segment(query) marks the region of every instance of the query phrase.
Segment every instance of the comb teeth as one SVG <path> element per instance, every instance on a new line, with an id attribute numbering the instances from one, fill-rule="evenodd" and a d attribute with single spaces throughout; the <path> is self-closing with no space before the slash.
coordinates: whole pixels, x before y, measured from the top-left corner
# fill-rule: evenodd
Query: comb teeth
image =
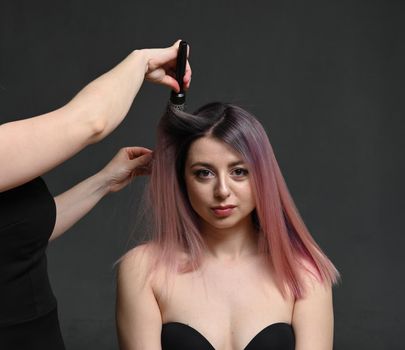
<path id="1" fill-rule="evenodd" d="M 179 111 L 183 111 L 185 110 L 185 106 L 184 102 L 183 104 L 175 104 L 171 102 L 169 102 L 168 107 L 169 111 L 171 109 L 181 110 Z"/>

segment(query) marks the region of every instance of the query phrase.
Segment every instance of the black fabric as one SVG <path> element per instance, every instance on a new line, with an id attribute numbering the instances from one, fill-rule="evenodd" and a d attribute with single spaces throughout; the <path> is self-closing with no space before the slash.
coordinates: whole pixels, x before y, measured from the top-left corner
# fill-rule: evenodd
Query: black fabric
<path id="1" fill-rule="evenodd" d="M 48 313 L 56 308 L 56 300 L 51 289 L 47 271 L 47 262 L 45 253 L 49 238 L 54 228 L 56 217 L 56 206 L 53 198 L 44 182 L 40 177 L 13 189 L 0 193 L 0 327 L 16 324 L 35 319 Z"/>
<path id="2" fill-rule="evenodd" d="M 65 350 L 65 348 L 61 334 L 58 320 L 57 309 L 55 308 L 54 310 L 40 317 L 30 321 L 3 327 L 0 327 L 0 349 L 5 350 Z"/>
<path id="3" fill-rule="evenodd" d="M 203 335 L 193 328 L 185 324 L 177 322 L 163 323 L 161 337 L 162 350 L 215 350 L 213 346 Z M 295 346 L 295 338 L 292 326 L 286 323 L 275 323 L 266 327 L 255 336 L 243 350 L 294 350 Z"/>

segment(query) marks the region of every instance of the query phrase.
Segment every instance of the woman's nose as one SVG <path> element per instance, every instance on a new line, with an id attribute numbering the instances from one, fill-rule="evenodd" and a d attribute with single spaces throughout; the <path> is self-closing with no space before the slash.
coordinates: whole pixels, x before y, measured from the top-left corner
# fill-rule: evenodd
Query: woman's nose
<path id="1" fill-rule="evenodd" d="M 230 190 L 228 185 L 226 179 L 222 178 L 218 178 L 218 180 L 215 187 L 214 193 L 215 197 L 223 199 L 227 198 L 230 194 Z"/>

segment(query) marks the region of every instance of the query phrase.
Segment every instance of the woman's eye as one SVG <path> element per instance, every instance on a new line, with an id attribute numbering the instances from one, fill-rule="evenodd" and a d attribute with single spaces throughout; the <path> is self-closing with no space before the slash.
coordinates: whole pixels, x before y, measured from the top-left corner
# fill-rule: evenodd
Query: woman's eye
<path id="1" fill-rule="evenodd" d="M 195 172 L 195 175 L 199 178 L 203 179 L 208 178 L 212 176 L 212 172 L 206 169 L 200 169 Z"/>
<path id="2" fill-rule="evenodd" d="M 233 170 L 233 174 L 237 176 L 238 177 L 246 176 L 248 174 L 248 170 L 243 168 L 237 168 Z"/>

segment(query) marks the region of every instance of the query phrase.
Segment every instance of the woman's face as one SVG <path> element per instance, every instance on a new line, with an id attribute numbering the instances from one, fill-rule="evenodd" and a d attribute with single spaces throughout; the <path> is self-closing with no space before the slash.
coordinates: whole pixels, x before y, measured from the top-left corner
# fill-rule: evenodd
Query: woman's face
<path id="1" fill-rule="evenodd" d="M 255 207 L 255 201 L 253 197 L 248 169 L 240 154 L 223 142 L 213 137 L 202 137 L 193 142 L 190 147 L 185 164 L 185 182 L 189 199 L 192 206 L 196 213 L 207 223 L 211 226 L 220 229 L 231 228 L 242 224 L 251 223 L 251 214 Z"/>

